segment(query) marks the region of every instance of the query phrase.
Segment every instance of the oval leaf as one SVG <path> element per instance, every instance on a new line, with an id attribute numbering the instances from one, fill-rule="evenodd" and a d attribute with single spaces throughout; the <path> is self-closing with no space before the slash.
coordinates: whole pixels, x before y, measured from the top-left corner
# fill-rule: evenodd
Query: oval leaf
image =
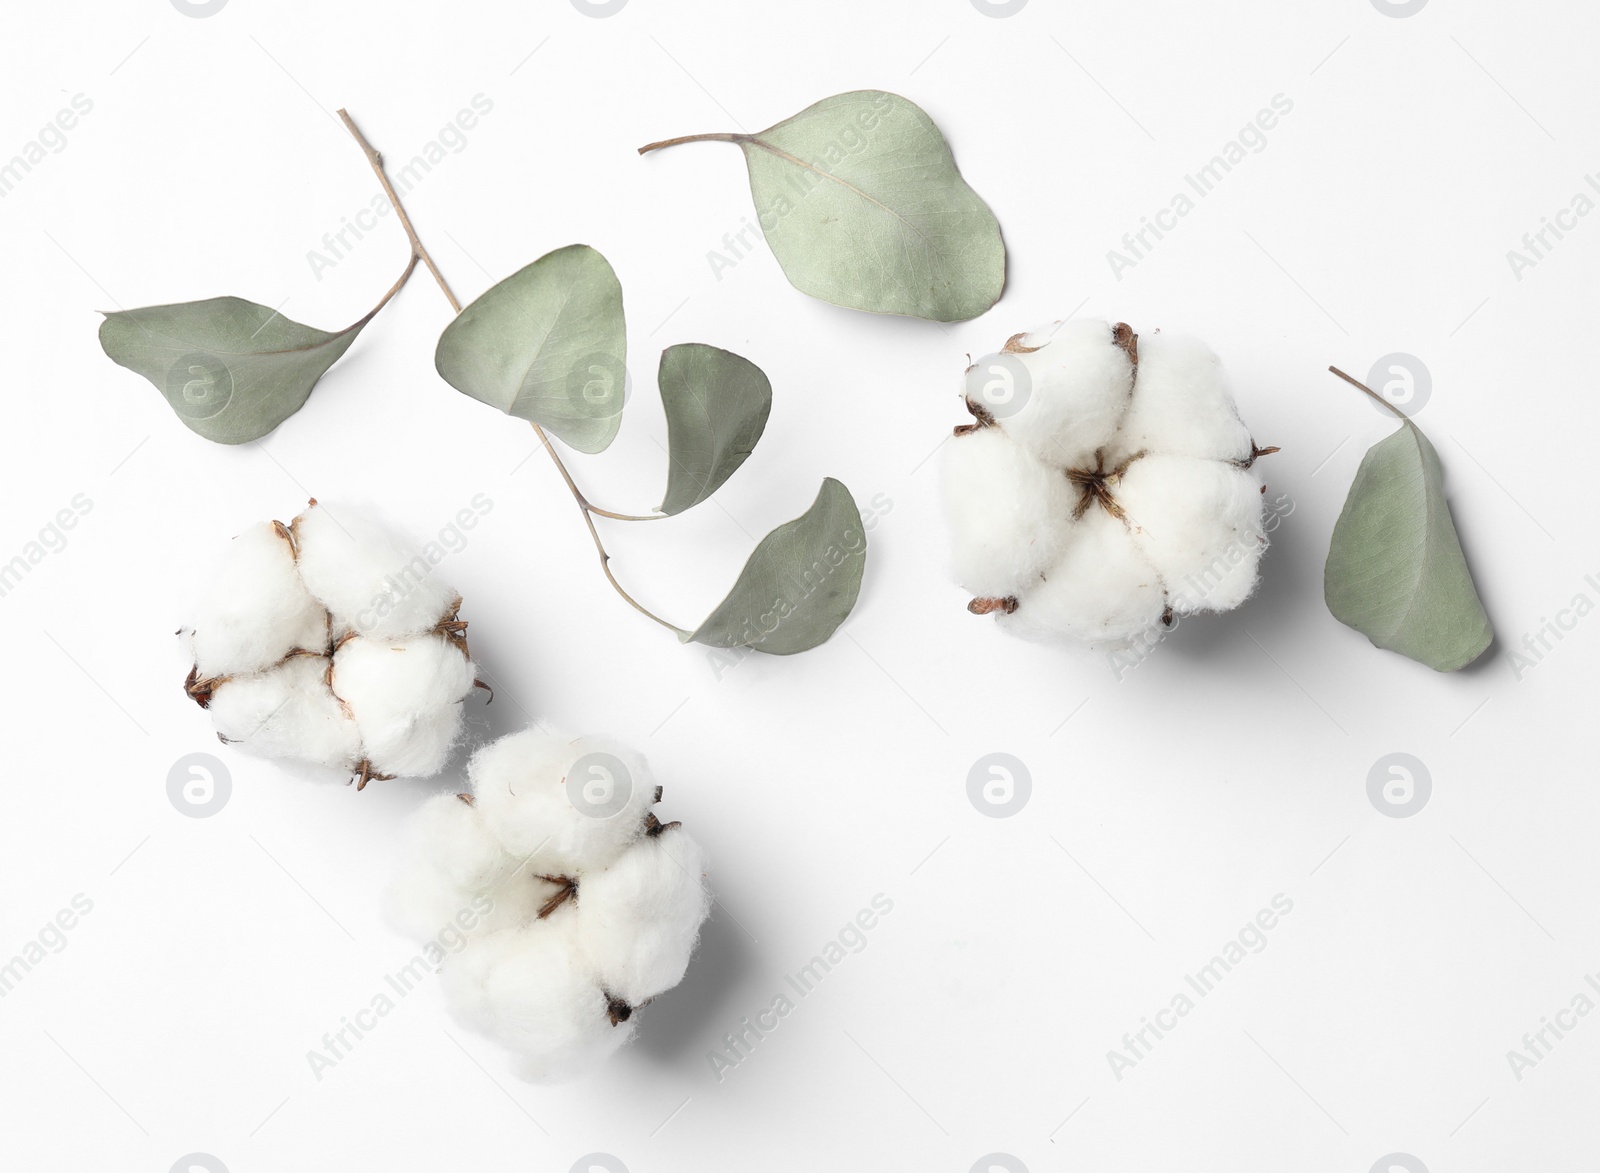
<path id="1" fill-rule="evenodd" d="M 670 462 L 667 490 L 659 511 L 668 515 L 680 513 L 711 496 L 745 462 L 763 433 L 771 408 L 771 384 L 760 368 L 741 356 L 706 344 L 689 343 L 668 347 L 661 356 L 658 381 L 668 425 Z"/>
<path id="2" fill-rule="evenodd" d="M 1442 468 L 1433 445 L 1408 419 L 1398 431 L 1372 447 L 1364 456 L 1334 530 L 1325 570 L 1325 596 L 1329 609 L 1338 620 L 1368 636 L 1374 645 L 1400 653 L 1440 671 L 1454 671 L 1477 659 L 1493 641 L 1492 627 L 1475 587 L 1444 496 Z"/>
<path id="3" fill-rule="evenodd" d="M 714 647 L 746 646 L 773 654 L 791 654 L 807 650 L 826 641 L 849 614 L 858 596 L 865 563 L 866 539 L 858 508 L 845 485 L 828 477 L 811 507 L 802 516 L 774 529 L 757 545 L 728 596 L 687 639 Z"/>
<path id="4" fill-rule="evenodd" d="M 835 95 L 760 133 L 717 136 L 739 143 L 745 154 L 758 222 L 787 278 L 796 288 L 818 299 L 849 308 L 943 321 L 969 320 L 998 301 L 1004 285 L 1006 257 L 998 223 L 988 206 L 961 177 L 942 132 L 918 106 L 892 93 L 868 90 Z"/>
<path id="5" fill-rule="evenodd" d="M 204 438 L 224 444 L 241 444 L 268 434 L 303 405 L 320 376 L 343 355 L 370 317 L 340 332 L 330 333 L 289 320 L 268 307 L 233 296 L 107 313 L 99 331 L 99 341 L 111 360 L 147 378 L 165 397 L 182 422 Z"/>
<path id="6" fill-rule="evenodd" d="M 436 369 L 455 389 L 514 416 L 537 423 L 578 451 L 592 453 L 605 450 L 619 430 L 626 389 L 626 344 L 621 287 L 611 266 L 599 252 L 583 244 L 554 250 L 495 285 L 468 306 L 443 330 L 436 351 Z"/>

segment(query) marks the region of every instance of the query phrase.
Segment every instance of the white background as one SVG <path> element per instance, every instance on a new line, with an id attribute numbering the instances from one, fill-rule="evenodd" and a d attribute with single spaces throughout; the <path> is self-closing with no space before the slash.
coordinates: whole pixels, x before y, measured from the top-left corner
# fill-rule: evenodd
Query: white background
<path id="1" fill-rule="evenodd" d="M 237 1 L 199 20 L 160 0 L 8 9 L 0 159 L 22 149 L 79 92 L 94 109 L 0 204 L 6 385 L 0 562 L 18 553 L 79 493 L 93 508 L 0 604 L 7 671 L 4 814 L 0 816 L 0 962 L 81 893 L 94 908 L 0 1003 L 0 1164 L 23 1170 L 157 1170 L 194 1151 L 248 1170 L 557 1169 L 599 1151 L 632 1170 L 968 1170 L 982 1154 L 1010 1153 L 1020 1169 L 1349 1171 L 1401 1151 L 1431 1171 L 1593 1168 L 1600 1015 L 1587 1018 L 1518 1081 L 1506 1055 L 1600 970 L 1593 742 L 1597 619 L 1583 619 L 1519 678 L 1508 653 L 1593 585 L 1597 216 L 1587 217 L 1519 281 L 1505 256 L 1597 170 L 1592 5 L 1436 1 L 1402 19 L 1361 0 L 1031 4 L 1003 19 L 956 0 L 764 4 L 638 0 L 599 20 L 562 1 L 462 5 Z M 372 501 L 425 537 L 481 492 L 493 511 L 439 571 L 464 593 L 473 649 L 500 692 L 470 702 L 471 743 L 526 725 L 617 732 L 646 751 L 667 789 L 662 817 L 683 819 L 710 852 L 719 903 L 684 985 L 645 1011 L 640 1039 L 591 1080 L 553 1089 L 516 1083 L 496 1046 L 453 1024 L 430 983 L 318 1082 L 305 1057 L 414 953 L 377 915 L 397 825 L 429 790 L 461 787 L 460 757 L 441 781 L 320 787 L 223 748 L 178 687 L 186 668 L 172 638 L 196 566 L 247 523 L 295 514 L 307 497 Z M 572 463 L 597 504 L 637 512 L 660 500 L 665 428 L 652 377 L 661 347 L 693 339 L 739 350 L 771 375 L 776 402 L 762 447 L 710 505 L 660 526 L 604 525 L 619 576 L 653 607 L 690 626 L 720 598 L 756 538 L 806 507 L 826 474 L 878 509 L 860 607 L 832 642 L 807 655 L 718 666 L 629 611 L 604 585 L 577 511 L 525 427 L 453 392 L 431 366 L 448 307 L 424 273 L 371 325 L 296 416 L 258 444 L 224 449 L 189 433 L 150 386 L 99 353 L 95 311 L 235 293 L 328 329 L 357 319 L 401 270 L 406 244 L 392 216 L 319 280 L 306 254 L 377 194 L 373 174 L 330 112 L 345 104 L 394 162 L 410 159 L 479 93 L 494 109 L 406 200 L 419 229 L 464 300 L 553 247 L 584 240 L 609 256 L 626 289 L 635 395 L 613 450 Z M 1225 358 L 1257 439 L 1284 447 L 1265 467 L 1270 493 L 1290 499 L 1256 597 L 1235 614 L 1194 620 L 1120 677 L 1102 654 L 1027 646 L 968 614 L 947 575 L 934 450 L 960 421 L 959 372 L 1011 333 L 1073 312 L 1200 334 Z M 739 152 L 719 143 L 637 157 L 636 145 L 675 134 L 765 127 L 826 95 L 889 88 L 923 105 L 1001 221 L 1011 257 L 1005 298 L 980 320 L 946 327 L 837 310 L 792 290 L 764 245 L 717 277 L 706 256 L 752 214 Z M 1373 647 L 1325 611 L 1320 573 L 1333 522 L 1362 453 L 1394 425 L 1326 371 L 1399 351 L 1426 362 L 1434 392 L 1417 416 L 1444 458 L 1454 514 L 1500 640 L 1477 667 L 1446 677 Z M 720 1083 L 706 1056 L 880 892 L 895 904 L 867 941 Z M 1220 986 L 1119 1081 L 1106 1057 L 1279 892 L 1294 909 Z M 1253 153 L 1119 281 L 1106 256 L 1280 93 L 1294 106 Z M 218 753 L 233 775 L 232 801 L 213 818 L 186 818 L 167 800 L 168 769 L 194 751 Z M 967 770 L 991 751 L 1021 758 L 1034 788 L 1019 815 L 985 818 L 967 799 Z M 1418 815 L 1388 818 L 1367 799 L 1368 769 L 1395 750 L 1424 761 L 1434 790 Z"/>

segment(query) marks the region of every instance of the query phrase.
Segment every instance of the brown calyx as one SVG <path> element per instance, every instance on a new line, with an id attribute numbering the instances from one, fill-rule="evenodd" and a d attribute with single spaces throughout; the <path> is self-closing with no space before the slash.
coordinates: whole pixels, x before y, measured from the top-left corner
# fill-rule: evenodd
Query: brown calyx
<path id="1" fill-rule="evenodd" d="M 624 1000 L 608 994 L 607 999 L 607 1010 L 611 1025 L 616 1026 L 631 1019 L 634 1008 Z"/>
<path id="2" fill-rule="evenodd" d="M 661 823 L 653 812 L 647 812 L 644 821 L 644 834 L 649 837 L 657 837 L 668 830 L 681 826 L 681 821 L 675 821 L 665 824 Z"/>
<path id="3" fill-rule="evenodd" d="M 542 904 L 536 915 L 538 919 L 545 919 L 569 899 L 576 899 L 578 888 L 578 879 L 569 876 L 541 875 L 536 878 L 558 885 L 558 890 Z"/>
<path id="4" fill-rule="evenodd" d="M 1282 450 L 1278 446 L 1258 447 L 1252 439 L 1252 450 L 1248 457 L 1229 462 L 1241 469 L 1250 469 L 1259 457 L 1276 453 Z"/>
<path id="5" fill-rule="evenodd" d="M 1132 365 L 1136 370 L 1138 363 L 1138 351 L 1137 344 L 1138 336 L 1128 324 L 1119 322 L 1113 328 L 1112 339 L 1114 345 L 1126 352 Z"/>
<path id="6" fill-rule="evenodd" d="M 966 605 L 969 612 L 976 615 L 985 615 L 998 611 L 1008 614 L 1014 613 L 1018 606 L 1018 600 L 1014 595 L 1004 597 L 982 597 L 974 598 Z"/>
<path id="7" fill-rule="evenodd" d="M 1126 514 L 1112 493 L 1112 488 L 1121 478 L 1132 464 L 1147 454 L 1142 449 L 1108 470 L 1105 466 L 1105 451 L 1101 449 L 1095 452 L 1096 467 L 1092 470 L 1066 469 L 1065 476 L 1080 489 L 1080 498 L 1072 513 L 1074 519 L 1081 519 L 1091 505 L 1097 503 L 1112 516 L 1127 524 Z"/>
<path id="8" fill-rule="evenodd" d="M 374 772 L 370 760 L 363 758 L 358 762 L 353 774 L 351 781 L 355 782 L 357 791 L 362 790 L 369 781 L 376 780 L 382 781 L 391 780 L 396 776 Z"/>
<path id="9" fill-rule="evenodd" d="M 185 694 L 202 708 L 209 708 L 215 688 L 231 678 L 226 676 L 201 679 L 198 674 L 198 666 L 194 665 L 188 674 L 184 683 Z"/>
<path id="10" fill-rule="evenodd" d="M 459 618 L 459 612 L 462 605 L 462 598 L 458 595 L 447 612 L 433 630 L 447 638 L 466 658 L 471 659 L 465 634 L 469 623 Z"/>
<path id="11" fill-rule="evenodd" d="M 975 419 L 975 423 L 956 426 L 953 433 L 956 437 L 963 436 L 983 428 L 995 426 L 996 422 L 995 418 L 991 412 L 981 404 L 967 397 L 964 402 L 969 412 Z"/>

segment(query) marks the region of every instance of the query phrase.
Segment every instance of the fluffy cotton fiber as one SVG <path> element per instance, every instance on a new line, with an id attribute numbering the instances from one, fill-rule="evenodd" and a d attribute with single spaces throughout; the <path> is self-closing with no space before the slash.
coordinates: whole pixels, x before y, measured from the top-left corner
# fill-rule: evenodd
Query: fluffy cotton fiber
<path id="1" fill-rule="evenodd" d="M 662 795 L 642 758 L 607 738 L 567 739 L 530 730 L 505 737 L 477 752 L 468 766 L 471 793 L 437 795 L 415 813 L 401 842 L 399 871 L 386 900 L 391 921 L 402 933 L 422 941 L 437 941 L 445 930 L 464 944 L 441 960 L 442 986 L 457 1018 L 513 1051 L 523 1077 L 544 1082 L 569 1078 L 589 1070 L 629 1040 L 637 1026 L 636 1009 L 681 982 L 710 906 L 703 852 L 678 823 L 661 824 L 650 810 Z"/>
<path id="2" fill-rule="evenodd" d="M 432 565 L 375 517 L 353 507 L 329 508 L 314 502 L 289 525 L 262 522 L 234 538 L 183 631 L 195 664 L 185 687 L 191 697 L 210 711 L 219 738 L 248 752 L 358 779 L 428 776 L 441 770 L 461 732 L 464 700 L 476 683 L 465 640 L 459 596 L 432 574 Z"/>
<path id="3" fill-rule="evenodd" d="M 1115 647 L 1171 623 L 1174 615 L 1233 609 L 1253 592 L 1266 539 L 1262 482 L 1255 461 L 1275 449 L 1258 447 L 1240 418 L 1219 359 L 1200 341 L 1162 335 L 1140 338 L 1125 324 L 1069 321 L 1013 337 L 1000 352 L 969 368 L 965 402 L 975 422 L 961 426 L 945 451 L 944 493 L 953 536 L 955 576 L 975 596 L 968 607 L 1031 639 L 1069 638 Z"/>

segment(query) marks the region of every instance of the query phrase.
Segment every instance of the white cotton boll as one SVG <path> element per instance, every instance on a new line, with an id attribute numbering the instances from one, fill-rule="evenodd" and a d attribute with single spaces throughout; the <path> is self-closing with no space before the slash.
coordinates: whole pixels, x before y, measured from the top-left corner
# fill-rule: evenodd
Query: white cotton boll
<path id="1" fill-rule="evenodd" d="M 532 729 L 502 738 L 477 752 L 467 767 L 475 797 L 488 825 L 514 857 L 531 857 L 535 873 L 569 874 L 606 866 L 642 834 L 644 817 L 655 799 L 655 785 L 642 757 L 618 743 L 598 736 L 567 740 Z"/>
<path id="2" fill-rule="evenodd" d="M 475 685 L 475 671 L 466 654 L 465 622 L 459 618 L 460 597 L 427 575 L 432 567 L 424 557 L 404 575 L 383 573 L 404 548 L 379 522 L 355 509 L 333 515 L 315 503 L 288 528 L 275 522 L 253 527 L 232 543 L 184 635 L 194 663 L 184 687 L 190 698 L 211 711 L 218 734 L 262 756 L 287 758 L 330 767 L 365 786 L 373 777 L 428 776 L 443 767 L 463 729 L 463 700 Z M 352 624 L 383 633 L 366 638 L 351 630 Z"/>
<path id="3" fill-rule="evenodd" d="M 428 776 L 445 766 L 464 719 L 461 701 L 473 690 L 474 668 L 457 645 L 443 634 L 432 633 L 403 639 L 348 638 L 334 653 L 331 687 L 355 718 L 366 756 L 374 773 L 398 776 Z"/>
<path id="4" fill-rule="evenodd" d="M 293 545 L 274 523 L 261 523 L 243 532 L 229 544 L 188 624 L 189 643 L 198 676 L 203 679 L 258 672 L 273 665 L 295 650 L 324 651 L 329 637 L 326 611 L 304 588 L 297 573 Z"/>
<path id="5" fill-rule="evenodd" d="M 299 569 L 305 585 L 331 612 L 337 627 L 378 640 L 428 632 L 452 609 L 458 596 L 434 574 L 434 567 L 422 548 L 406 541 L 365 510 L 347 505 L 326 506 L 314 503 L 293 522 L 293 532 L 299 548 Z"/>
<path id="6" fill-rule="evenodd" d="M 946 467 L 946 507 L 953 533 L 957 577 L 974 595 L 967 608 L 1027 638 L 1116 645 L 1151 632 L 1175 614 L 1232 609 L 1252 594 L 1266 541 L 1257 460 L 1278 450 L 1258 447 L 1240 416 L 1217 355 L 1198 340 L 1155 333 L 1137 336 L 1126 324 L 1070 322 L 1019 336 L 968 371 L 968 407 L 976 422 L 959 428 Z M 1007 449 L 993 439 L 963 452 L 960 445 L 997 432 L 1012 439 L 1040 460 L 1057 464 L 1063 480 L 1040 484 L 1012 470 Z M 1028 393 L 988 403 L 977 377 L 1004 366 Z"/>
<path id="7" fill-rule="evenodd" d="M 704 854 L 678 824 L 661 825 L 650 810 L 659 795 L 640 758 L 615 742 L 593 737 L 571 741 L 529 731 L 504 738 L 476 754 L 468 768 L 475 791 L 471 803 L 456 795 L 435 796 L 414 815 L 401 841 L 399 875 L 386 898 L 393 923 L 437 949 L 445 998 L 457 1018 L 512 1050 L 526 1079 L 571 1078 L 601 1061 L 633 1036 L 635 1008 L 682 981 L 709 906 Z M 586 795 L 563 778 L 595 787 L 603 774 L 606 790 Z M 606 808 L 598 818 L 576 808 L 593 800 Z M 600 776 L 589 772 L 598 761 L 606 767 Z"/>
<path id="8" fill-rule="evenodd" d="M 584 950 L 608 991 L 635 1006 L 677 985 L 682 980 L 697 941 L 699 929 L 709 913 L 711 897 L 704 881 L 705 857 L 698 845 L 681 827 L 665 827 L 659 834 L 639 839 L 605 870 L 585 874 L 579 887 L 577 915 Z"/>
<path id="9" fill-rule="evenodd" d="M 1163 577 L 1170 605 L 1179 613 L 1232 609 L 1254 590 L 1260 557 L 1266 546 L 1260 476 L 1224 462 L 1183 456 L 1146 456 L 1131 464 L 1115 492 L 1133 527 L 1135 543 Z"/>
<path id="10" fill-rule="evenodd" d="M 946 444 L 943 459 L 943 493 L 952 531 L 952 547 L 956 581 L 978 596 L 1009 597 L 1037 578 L 1040 571 L 1058 556 L 1070 526 L 1077 493 L 1061 470 L 1046 466 L 999 428 L 987 427 L 953 437 Z"/>
<path id="11" fill-rule="evenodd" d="M 399 866 L 385 901 L 388 920 L 398 931 L 420 940 L 433 938 L 463 910 L 472 908 L 475 898 L 511 870 L 510 860 L 497 839 L 485 828 L 480 812 L 455 794 L 438 794 L 429 799 L 406 821 L 397 850 Z"/>
<path id="12" fill-rule="evenodd" d="M 1161 577 L 1135 545 L 1125 525 L 1096 504 L 1084 514 L 1060 558 L 1046 570 L 1042 580 L 1020 596 L 1015 613 L 999 615 L 999 622 L 1009 631 L 1034 640 L 1065 636 L 1084 642 L 1114 644 L 1144 632 L 1160 622 L 1165 607 Z"/>
<path id="13" fill-rule="evenodd" d="M 1094 320 L 1071 320 L 1031 332 L 1019 341 L 1022 347 L 1039 347 L 1014 354 L 1028 374 L 1022 407 L 1002 416 L 1003 409 L 995 411 L 1000 427 L 1029 449 L 1041 461 L 1056 468 L 1093 468 L 1095 451 L 1106 443 L 1126 409 L 1133 384 L 1133 366 L 1127 351 L 1116 343 L 1111 323 Z"/>
<path id="14" fill-rule="evenodd" d="M 260 756 L 291 759 L 348 771 L 360 756 L 361 737 L 356 726 L 326 686 L 327 658 L 314 656 L 293 656 L 265 672 L 229 679 L 215 686 L 208 707 L 217 731 L 224 740 Z"/>
<path id="15" fill-rule="evenodd" d="M 476 807 L 455 793 L 431 797 L 406 823 L 397 853 L 398 869 L 384 901 L 389 923 L 399 932 L 419 940 L 431 940 L 453 925 L 465 934 L 485 934 L 526 925 L 537 919 L 539 910 L 565 887 L 533 872 L 526 861 L 511 856 L 488 829 Z"/>
<path id="16" fill-rule="evenodd" d="M 489 997 L 488 976 L 502 962 L 530 947 L 528 931 L 508 928 L 481 935 L 444 960 L 440 967 L 441 987 L 451 1015 L 465 1025 L 483 1034 L 492 1034 L 496 1024 L 494 1010 Z"/>
<path id="17" fill-rule="evenodd" d="M 1253 451 L 1250 432 L 1240 419 L 1228 379 L 1216 354 L 1199 339 L 1155 333 L 1138 337 L 1138 374 L 1132 399 L 1114 442 L 1108 448 L 1108 462 L 1114 465 L 1140 451 L 1223 460 L 1244 460 Z"/>
<path id="18" fill-rule="evenodd" d="M 531 929 L 499 934 L 470 943 L 460 955 L 448 959 L 443 969 L 447 999 L 460 1018 L 516 1053 L 522 1077 L 540 1082 L 582 1075 L 631 1039 L 637 1024 L 627 1006 L 628 1017 L 612 1025 L 613 1001 L 570 939 L 571 919 L 551 919 Z"/>

